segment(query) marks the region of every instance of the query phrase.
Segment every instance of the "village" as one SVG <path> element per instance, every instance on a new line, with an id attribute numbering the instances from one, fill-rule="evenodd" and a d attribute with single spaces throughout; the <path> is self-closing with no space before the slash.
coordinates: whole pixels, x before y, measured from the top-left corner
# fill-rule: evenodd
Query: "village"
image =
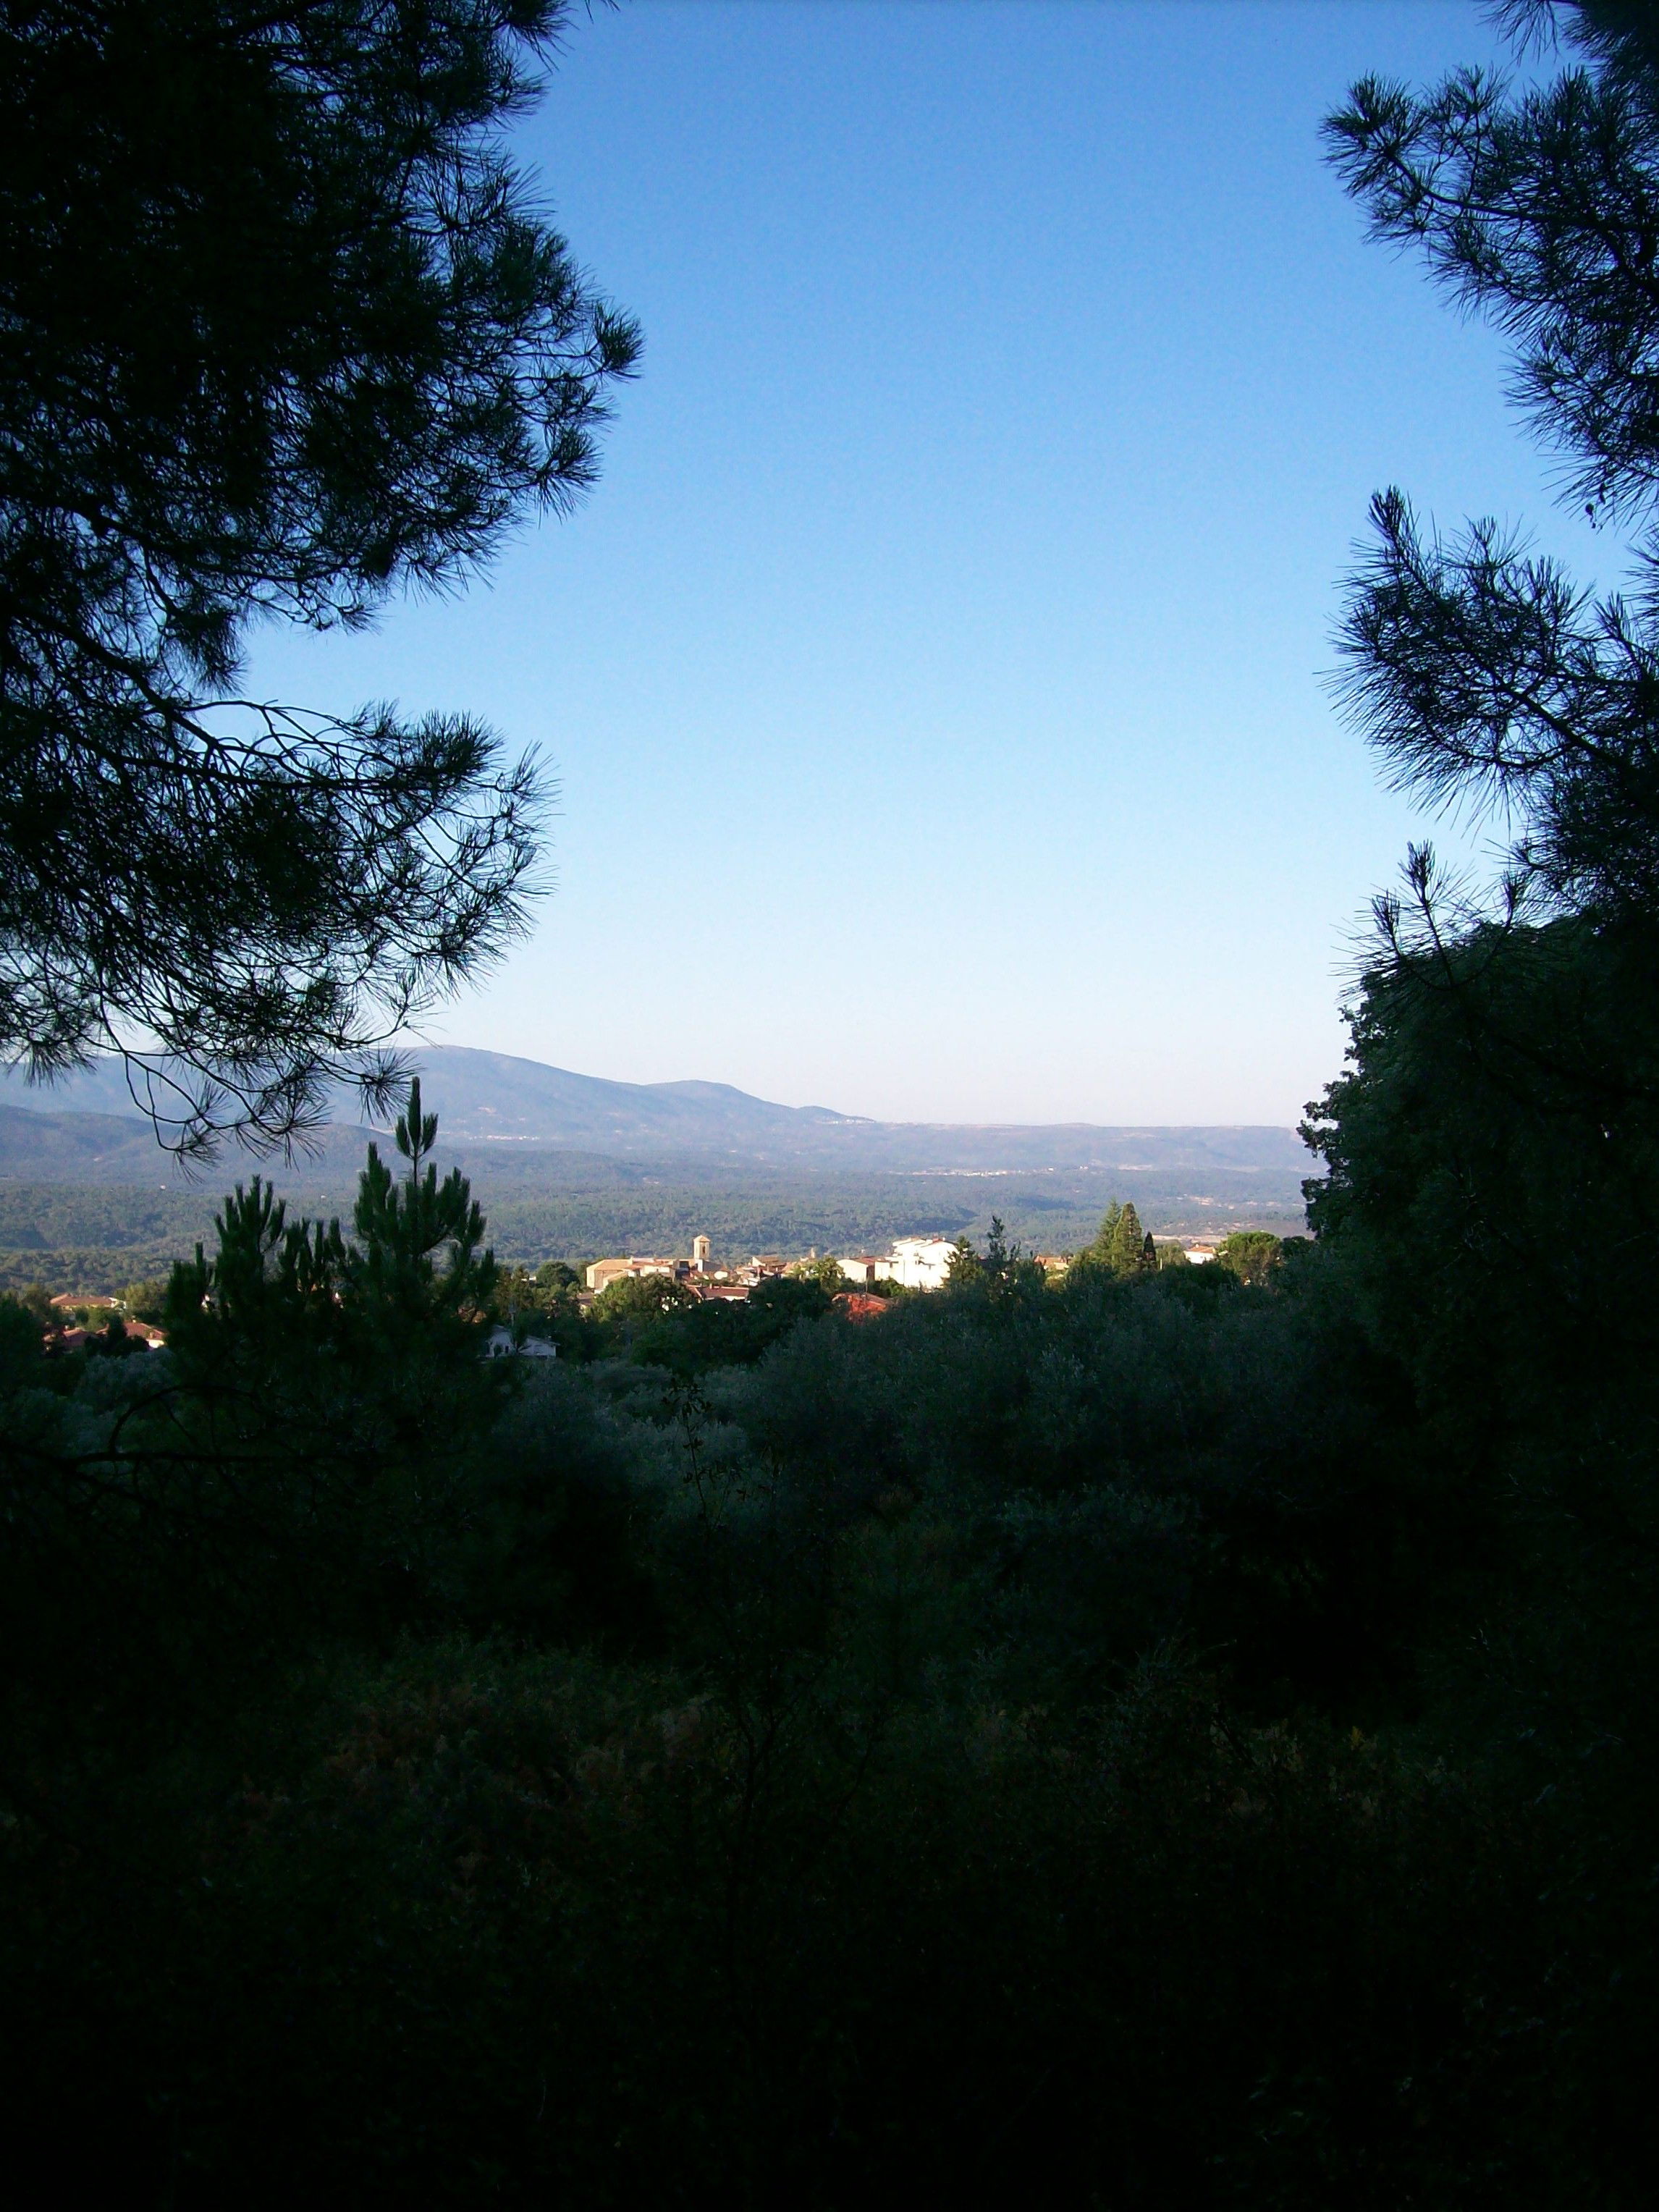
<path id="1" fill-rule="evenodd" d="M 105 1294 L 72 1291 L 51 1297 L 36 1316 L 44 1325 L 44 1347 L 49 1351 L 64 1352 L 85 1350 L 94 1335 L 107 1335 L 112 1328 L 129 1346 L 158 1350 L 166 1345 L 165 1331 L 132 1314 L 129 1301 Z M 39 1301 L 26 1297 L 25 1303 L 34 1306 Z"/>
<path id="2" fill-rule="evenodd" d="M 753 1254 L 744 1262 L 715 1260 L 708 1235 L 693 1237 L 690 1255 L 629 1255 L 599 1259 L 582 1265 L 575 1303 L 585 1311 L 617 1283 L 660 1277 L 707 1303 L 747 1304 L 753 1290 L 773 1279 L 810 1277 L 831 1291 L 836 1310 L 857 1322 L 884 1313 L 894 1291 L 927 1292 L 943 1289 L 963 1248 L 962 1242 L 935 1234 L 899 1237 L 881 1252 L 823 1255 L 814 1248 L 794 1258 L 778 1252 Z M 133 1291 L 124 1297 L 88 1291 L 65 1291 L 48 1298 L 38 1285 L 26 1302 L 37 1308 L 46 1351 L 61 1354 L 91 1349 L 161 1350 L 167 1340 L 165 1330 L 134 1310 Z M 496 1325 L 486 1337 L 483 1356 L 554 1357 L 553 1346 L 524 1328 Z M 1174 1240 L 1160 1248 L 1167 1260 L 1178 1249 L 1184 1262 L 1200 1266 L 1217 1260 L 1219 1246 L 1211 1240 Z M 1032 1254 L 1047 1275 L 1058 1279 L 1072 1266 L 1075 1254 Z M 133 1287 L 155 1292 L 159 1285 Z"/>
<path id="3" fill-rule="evenodd" d="M 810 1272 L 822 1279 L 838 1267 L 846 1292 L 868 1291 L 879 1283 L 903 1290 L 932 1291 L 944 1287 L 962 1248 L 960 1243 L 938 1235 L 902 1237 L 894 1240 L 882 1254 L 819 1255 L 815 1248 L 793 1261 L 775 1253 L 752 1255 L 745 1265 L 718 1264 L 711 1257 L 711 1239 L 702 1234 L 692 1238 L 690 1258 L 639 1255 L 602 1259 L 588 1264 L 584 1271 L 587 1293 L 598 1296 L 618 1280 L 665 1276 L 688 1285 L 706 1299 L 745 1301 L 751 1289 L 769 1278 Z M 1186 1262 L 1206 1264 L 1217 1258 L 1218 1244 L 1209 1240 L 1177 1240 Z M 1075 1255 L 1068 1253 L 1032 1255 L 1035 1261 L 1051 1275 L 1063 1275 Z"/>

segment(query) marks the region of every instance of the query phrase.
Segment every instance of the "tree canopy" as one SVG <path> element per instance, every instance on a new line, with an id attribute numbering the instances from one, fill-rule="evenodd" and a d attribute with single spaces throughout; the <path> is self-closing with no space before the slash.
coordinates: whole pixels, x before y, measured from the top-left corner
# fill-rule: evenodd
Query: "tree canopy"
<path id="1" fill-rule="evenodd" d="M 1153 1271 L 1157 1266 L 1156 1248 L 1151 1234 L 1143 1231 L 1136 1208 L 1132 1201 L 1111 1203 L 1091 1243 L 1076 1256 L 1085 1266 L 1101 1267 L 1117 1276 L 1127 1278 Z"/>
<path id="2" fill-rule="evenodd" d="M 1403 491 L 1388 489 L 1373 501 L 1375 547 L 1353 580 L 1341 636 L 1346 702 L 1401 783 L 1431 799 L 1494 807 L 1516 833 L 1503 909 L 1593 909 L 1607 918 L 1653 914 L 1659 882 L 1659 38 L 1650 9 L 1615 5 L 1548 6 L 1532 2 L 1502 11 L 1519 37 L 1565 42 L 1572 62 L 1551 82 L 1522 91 L 1487 71 L 1460 70 L 1428 94 L 1367 77 L 1325 127 L 1332 160 L 1380 239 L 1420 248 L 1432 273 L 1465 309 L 1491 317 L 1516 341 L 1516 394 L 1594 519 L 1635 531 L 1635 590 L 1595 598 L 1511 530 L 1482 518 L 1449 538 L 1421 526 Z M 1415 854 L 1408 875 L 1416 944 L 1431 944 L 1437 881 L 1431 854 Z M 1391 939 L 1403 923 L 1401 901 L 1384 902 L 1382 920 Z"/>
<path id="3" fill-rule="evenodd" d="M 1358 704 L 1425 787 L 1506 799 L 1521 836 L 1498 905 L 1449 902 L 1419 854 L 1415 936 L 1394 909 L 1355 997 L 1349 1065 L 1315 1112 L 1314 1242 L 1237 1232 L 1209 1267 L 1162 1267 L 1132 1205 L 1114 1204 L 1079 1262 L 1054 1281 L 993 1220 L 982 1251 L 960 1238 L 945 1291 L 896 1295 L 878 1327 L 856 1326 L 831 1264 L 716 1300 L 665 1274 L 580 1297 L 568 1266 L 498 1276 L 465 1179 L 439 1176 L 418 1088 L 396 1128 L 403 1175 L 372 1150 L 350 1223 L 295 1221 L 257 1179 L 167 1286 L 165 1346 L 65 1333 L 44 1290 L 0 1303 L 0 2100 L 15 2168 L 40 2158 L 72 2196 L 198 2205 L 1004 2203 L 1030 2193 L 1034 2142 L 1060 2204 L 1557 2209 L 1650 2201 L 1659 1989 L 1652 1841 L 1659 1822 L 1659 1389 L 1650 1255 L 1659 1212 L 1659 921 L 1642 867 L 1647 601 L 1599 622 L 1578 692 L 1514 677 L 1562 606 L 1543 568 L 1459 566 L 1418 534 L 1419 562 L 1358 580 L 1349 632 Z M 1540 93 L 1355 94 L 1338 147 L 1376 151 L 1367 115 L 1394 113 L 1405 149 L 1363 191 L 1427 163 L 1426 230 L 1497 296 L 1566 300 L 1595 234 L 1651 265 L 1659 227 L 1620 228 L 1649 93 L 1644 16 L 1598 4 L 1505 11 L 1521 35 L 1565 31 L 1572 67 Z M 1603 353 L 1640 348 L 1643 271 L 1607 281 Z M 534 1304 L 557 1359 L 482 1357 Z M 1638 438 L 1607 432 L 1632 508 L 1650 516 Z M 1633 671 L 1616 712 L 1596 687 L 1623 653 Z M 1559 756 L 1528 769 L 1526 708 Z"/>
<path id="4" fill-rule="evenodd" d="M 331 1075 L 386 1076 L 385 1040 L 513 933 L 534 881 L 541 781 L 474 716 L 372 705 L 344 719 L 246 696 L 240 681 L 251 629 L 262 620 L 360 628 L 398 591 L 455 587 L 523 514 L 566 507 L 592 482 L 607 390 L 635 362 L 638 333 L 591 289 L 506 147 L 503 129 L 532 101 L 568 0 L 323 0 L 320 5 L 43 0 L 6 12 L 0 39 L 0 1050 L 47 1074 L 107 1048 L 135 1052 L 136 1094 L 183 1149 L 203 1149 L 226 1124 L 278 1144 L 315 1121 Z"/>

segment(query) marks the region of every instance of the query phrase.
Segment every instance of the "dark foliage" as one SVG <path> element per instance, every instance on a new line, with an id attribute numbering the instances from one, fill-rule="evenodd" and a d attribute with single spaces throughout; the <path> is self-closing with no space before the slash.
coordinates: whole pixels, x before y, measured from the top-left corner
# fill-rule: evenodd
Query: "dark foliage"
<path id="1" fill-rule="evenodd" d="M 227 1119 L 274 1143 L 314 1122 L 329 1070 L 385 1066 L 362 1054 L 489 953 L 514 927 L 535 854 L 536 773 L 465 714 L 405 720 L 384 705 L 343 720 L 240 697 L 236 680 L 248 625 L 259 618 L 361 625 L 394 589 L 447 586 L 483 559 L 516 514 L 568 501 L 591 481 L 605 387 L 633 361 L 636 334 L 590 292 L 501 147 L 501 127 L 530 101 L 563 3 L 169 6 L 109 3 L 11 8 L 0 27 L 0 1048 L 46 1073 L 137 1037 L 161 1053 L 133 1061 L 135 1095 L 185 1149 L 199 1149 Z"/>
<path id="2" fill-rule="evenodd" d="M 1160 1266 L 1127 1206 L 1063 1279 L 1048 1278 L 995 1222 L 937 1294 L 897 1295 L 854 1322 L 816 1279 L 763 1285 L 746 1307 L 714 1308 L 665 1277 L 619 1285 L 585 1312 L 567 1267 L 497 1276 L 465 1178 L 438 1179 L 417 1096 L 400 1126 L 401 1182 L 371 1156 L 351 1228 L 289 1221 L 260 1184 L 224 1205 L 215 1251 L 173 1277 L 167 1352 L 42 1353 L 45 1297 L 0 1302 L 0 2013 L 13 2033 L 0 2089 L 11 2166 L 69 2192 L 168 2206 L 952 2203 L 1317 2208 L 1645 2206 L 1653 2197 L 1659 1540 L 1651 1252 L 1659 1201 L 1652 915 L 1626 827 L 1586 834 L 1584 866 L 1549 871 L 1572 776 L 1525 778 L 1549 910 L 1451 918 L 1420 864 L 1417 935 L 1393 917 L 1355 1005 L 1352 1062 L 1314 1114 L 1316 1242 L 1240 1237 L 1212 1267 Z M 1595 101 L 1644 99 L 1640 26 L 1606 6 L 1582 11 Z M 556 1361 L 478 1357 L 494 1317 L 551 1334 Z M 1462 678 L 1424 647 L 1422 728 Z"/>
<path id="3" fill-rule="evenodd" d="M 1550 1845 L 1507 1804 L 1413 1747 L 1431 1686 L 1424 1656 L 1495 1574 L 1491 1503 L 1439 1480 L 1407 1377 L 1306 1268 L 1297 1291 L 1255 1288 L 1216 1268 L 1124 1279 L 1087 1267 L 1058 1290 L 1012 1261 L 850 1327 L 811 1283 L 778 1286 L 764 1356 L 687 1378 L 631 1352 L 523 1371 L 453 1362 L 429 1452 L 356 1414 L 355 1481 L 330 1498 L 304 1480 L 323 1348 L 349 1345 L 362 1287 L 399 1271 L 336 1259 L 340 1318 L 306 1312 L 301 1242 L 247 1200 L 226 1212 L 201 1348 L 167 1353 L 176 1420 L 222 1419 L 228 1373 L 295 1448 L 249 1486 L 246 1419 L 226 1465 L 260 1517 L 221 1516 L 212 1548 L 135 1545 L 131 1516 L 36 1524 L 9 1711 L 3 2002 L 34 2031 L 13 2093 L 26 2141 L 71 2143 L 67 2172 L 174 2200 L 481 2202 L 562 2189 L 586 2201 L 847 2202 L 942 2185 L 970 2203 L 1002 2198 L 1041 2152 L 1063 2199 L 1324 2202 L 1330 2185 L 1379 2206 L 1419 2184 L 1507 2202 L 1556 2140 L 1534 2116 L 1496 2156 L 1492 2118 L 1536 2085 L 1501 2024 L 1533 1996 L 1553 1940 L 1532 1901 Z M 43 1408 L 43 1448 L 143 1431 L 155 1403 L 110 1396 L 86 1365 Z M 29 1400 L 33 1334 L 19 1318 L 12 1415 Z M 454 1393 L 509 1383 L 495 1411 L 475 1399 L 461 1450 Z M 271 1604 L 290 1558 L 306 1571 L 289 1603 Z"/>
<path id="4" fill-rule="evenodd" d="M 1390 490 L 1373 506 L 1378 546 L 1356 579 L 1342 642 L 1349 659 L 1348 702 L 1402 783 L 1433 796 L 1499 803 L 1519 824 L 1510 902 L 1527 890 L 1579 910 L 1652 915 L 1659 868 L 1659 649 L 1650 519 L 1659 489 L 1659 282 L 1653 243 L 1659 218 L 1659 52 L 1645 11 L 1610 7 L 1549 9 L 1516 11 L 1548 28 L 1564 21 L 1590 60 L 1518 99 L 1501 79 L 1461 71 L 1426 98 L 1371 78 L 1326 128 L 1334 161 L 1382 238 L 1420 244 L 1433 270 L 1466 307 L 1493 317 L 1518 340 L 1518 395 L 1569 468 L 1569 483 L 1595 516 L 1628 519 L 1640 532 L 1637 594 L 1592 603 L 1559 568 L 1486 520 L 1448 544 L 1423 536 L 1403 495 Z"/>

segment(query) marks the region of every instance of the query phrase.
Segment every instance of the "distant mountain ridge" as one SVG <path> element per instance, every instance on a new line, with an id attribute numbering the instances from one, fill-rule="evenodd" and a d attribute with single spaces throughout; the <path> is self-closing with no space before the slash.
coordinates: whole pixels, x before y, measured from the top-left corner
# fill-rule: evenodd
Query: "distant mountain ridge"
<path id="1" fill-rule="evenodd" d="M 1109 1127 L 1086 1124 L 999 1125 L 884 1122 L 814 1106 L 793 1108 L 759 1099 L 727 1085 L 695 1080 L 643 1085 L 587 1076 L 519 1057 L 467 1048 L 424 1046 L 412 1057 L 446 1140 L 468 1148 L 539 1149 L 544 1174 L 557 1164 L 545 1155 L 567 1151 L 637 1160 L 708 1159 L 766 1169 L 983 1174 L 1064 1169 L 1221 1170 L 1279 1181 L 1308 1172 L 1309 1158 L 1292 1130 L 1264 1126 Z M 0 1071 L 0 1176 L 52 1174 L 55 1179 L 164 1181 L 171 1163 L 148 1136 L 118 1061 L 108 1060 L 47 1086 L 30 1086 L 16 1071 Z M 325 1158 L 362 1144 L 356 1099 L 342 1092 L 339 1119 L 321 1139 Z M 82 1116 L 106 1124 L 79 1142 L 76 1123 Z M 242 1157 L 230 1151 L 221 1165 L 235 1170 Z"/>

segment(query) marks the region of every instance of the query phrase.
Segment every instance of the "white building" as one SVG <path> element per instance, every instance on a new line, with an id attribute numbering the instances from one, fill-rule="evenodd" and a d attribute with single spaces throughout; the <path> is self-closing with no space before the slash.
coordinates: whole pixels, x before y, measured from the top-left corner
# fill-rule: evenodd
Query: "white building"
<path id="1" fill-rule="evenodd" d="M 515 1345 L 511 1329 L 498 1326 L 492 1329 L 486 1341 L 483 1357 L 491 1359 L 512 1356 L 538 1359 L 557 1358 L 556 1346 L 544 1339 L 528 1336 L 521 1344 Z"/>
<path id="2" fill-rule="evenodd" d="M 888 1273 L 890 1262 L 884 1256 L 872 1255 L 842 1256 L 838 1261 L 843 1275 L 853 1288 L 866 1287 Z"/>
<path id="3" fill-rule="evenodd" d="M 945 1281 L 957 1248 L 952 1241 L 939 1237 L 920 1237 L 896 1239 L 887 1256 L 876 1263 L 876 1274 L 905 1287 L 929 1290 L 940 1288 Z"/>
<path id="4" fill-rule="evenodd" d="M 618 1279 L 674 1274 L 677 1263 L 672 1260 L 647 1255 L 633 1255 L 629 1257 L 603 1260 L 589 1264 L 586 1270 L 586 1285 L 590 1291 L 601 1291 Z"/>

